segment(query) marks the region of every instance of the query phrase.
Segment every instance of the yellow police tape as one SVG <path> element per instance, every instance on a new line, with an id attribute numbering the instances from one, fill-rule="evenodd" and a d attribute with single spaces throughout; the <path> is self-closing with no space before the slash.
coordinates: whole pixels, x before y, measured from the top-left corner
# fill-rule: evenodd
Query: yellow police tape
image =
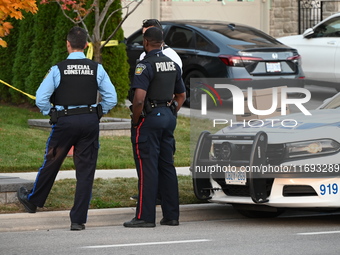
<path id="1" fill-rule="evenodd" d="M 29 94 L 19 89 L 18 89 L 11 85 L 1 80 L 0 81 L 0 82 L 13 89 L 21 93 L 34 100 L 36 99 L 36 97 Z M 93 57 L 93 45 L 92 43 L 88 43 L 88 48 L 86 56 L 87 58 L 92 59 Z M 111 40 L 104 46 L 106 47 L 117 46 L 118 44 L 118 40 Z M 102 41 L 101 44 L 104 44 L 104 41 Z"/>
<path id="2" fill-rule="evenodd" d="M 88 47 L 86 56 L 87 58 L 92 59 L 93 57 L 93 45 L 92 43 L 88 43 Z M 107 47 L 116 46 L 118 45 L 118 40 L 111 40 L 103 47 Z M 101 44 L 103 45 L 105 42 L 106 41 L 102 41 Z"/>
<path id="3" fill-rule="evenodd" d="M 29 94 L 21 90 L 16 88 L 5 82 L 1 80 L 0 81 L 0 82 L 6 85 L 15 90 L 20 92 L 25 95 L 34 100 L 36 99 L 36 97 Z"/>

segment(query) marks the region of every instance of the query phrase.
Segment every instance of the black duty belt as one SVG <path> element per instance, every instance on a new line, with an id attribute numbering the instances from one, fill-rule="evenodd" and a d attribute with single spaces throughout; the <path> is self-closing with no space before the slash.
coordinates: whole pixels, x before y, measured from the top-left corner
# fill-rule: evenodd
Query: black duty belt
<path id="1" fill-rule="evenodd" d="M 82 114 L 98 113 L 97 112 L 97 107 L 81 107 L 83 108 L 79 108 L 65 109 L 57 112 L 58 119 L 59 117 L 68 116 Z"/>
<path id="2" fill-rule="evenodd" d="M 167 102 L 162 102 L 164 103 L 151 103 L 152 108 L 163 107 L 169 107 L 171 104 Z"/>

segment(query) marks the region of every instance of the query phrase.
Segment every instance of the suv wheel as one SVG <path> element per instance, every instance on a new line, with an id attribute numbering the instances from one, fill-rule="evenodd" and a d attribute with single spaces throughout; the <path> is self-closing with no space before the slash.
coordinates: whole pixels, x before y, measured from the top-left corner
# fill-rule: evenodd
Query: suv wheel
<path id="1" fill-rule="evenodd" d="M 191 87 L 190 84 L 190 79 L 193 78 L 204 78 L 205 76 L 203 73 L 197 70 L 194 70 L 190 72 L 184 77 L 184 82 L 186 89 L 186 98 L 185 105 L 191 108 L 192 108 L 196 109 L 200 107 L 200 100 L 202 93 L 205 93 L 203 91 L 198 88 L 200 87 Z M 208 99 L 208 103 L 209 105 L 209 101 Z"/>

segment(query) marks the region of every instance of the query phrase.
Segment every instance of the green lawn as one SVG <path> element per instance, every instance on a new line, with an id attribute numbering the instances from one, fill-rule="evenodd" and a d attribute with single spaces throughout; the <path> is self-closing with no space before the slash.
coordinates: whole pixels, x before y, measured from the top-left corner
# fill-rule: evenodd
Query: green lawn
<path id="1" fill-rule="evenodd" d="M 133 207 L 136 205 L 136 201 L 130 199 L 130 196 L 138 194 L 137 185 L 137 178 L 126 178 L 104 179 L 98 178 L 94 180 L 92 199 L 90 205 L 91 209 L 111 208 L 128 207 Z M 63 179 L 55 182 L 53 187 L 45 204 L 44 208 L 39 208 L 38 211 L 70 210 L 72 208 L 75 188 L 76 183 L 75 179 Z M 179 190 L 180 204 L 193 204 L 202 202 L 195 197 L 192 186 L 192 181 L 190 176 L 178 176 L 179 186 Z M 12 213 L 25 212 L 23 206 L 18 203 L 10 204 L 0 205 L 0 213 Z"/>
<path id="2" fill-rule="evenodd" d="M 35 171 L 42 165 L 45 149 L 45 145 L 50 132 L 29 127 L 27 123 L 28 119 L 45 118 L 35 107 L 22 107 L 0 104 L 0 168 L 0 172 L 18 172 Z M 134 168 L 134 163 L 132 153 L 130 138 L 129 136 L 123 136 L 119 137 L 113 136 L 100 137 L 100 150 L 97 165 L 97 169 L 115 169 Z M 190 118 L 179 117 L 177 128 L 175 133 L 177 150 L 175 162 L 176 166 L 190 166 L 190 152 L 189 148 L 190 140 Z M 119 118 L 129 118 L 129 110 L 125 107 L 118 107 L 107 116 Z M 73 158 L 66 158 L 61 169 L 64 170 L 74 169 Z"/>
<path id="3" fill-rule="evenodd" d="M 29 105 L 21 106 L 17 106 L 0 103 L 0 173 L 9 172 L 18 172 L 37 171 L 43 162 L 45 145 L 50 132 L 29 127 L 27 123 L 28 119 L 35 119 L 44 118 L 37 108 Z M 135 206 L 135 201 L 130 200 L 131 195 L 137 194 L 137 178 L 118 178 L 116 179 L 96 179 L 94 183 L 93 196 L 90 207 L 93 208 L 109 208 L 116 207 Z M 135 168 L 132 153 L 130 138 L 129 136 L 116 137 L 100 137 L 100 148 L 97 166 L 97 169 L 114 169 Z M 211 122 L 179 116 L 175 133 L 176 143 L 175 166 L 189 166 L 192 150 L 201 131 L 207 129 L 211 126 Z M 56 181 L 43 210 L 66 210 L 72 207 L 75 184 L 74 178 Z M 201 202 L 196 199 L 193 190 L 191 176 L 179 176 L 180 204 L 196 203 Z M 130 113 L 127 107 L 117 107 L 106 117 L 129 118 Z M 23 207 L 19 204 L 8 204 L 4 205 L 0 205 L 0 213 L 23 212 Z M 66 170 L 74 169 L 73 158 L 66 158 L 61 169 Z"/>

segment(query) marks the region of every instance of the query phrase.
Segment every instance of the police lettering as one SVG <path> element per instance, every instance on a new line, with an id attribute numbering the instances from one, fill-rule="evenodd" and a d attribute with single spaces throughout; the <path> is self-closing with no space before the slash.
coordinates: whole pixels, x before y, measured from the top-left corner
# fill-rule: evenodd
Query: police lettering
<path id="1" fill-rule="evenodd" d="M 156 70 L 157 72 L 162 71 L 162 72 L 167 71 L 176 71 L 176 68 L 174 62 L 159 62 L 155 63 L 156 65 Z"/>
<path id="2" fill-rule="evenodd" d="M 67 75 L 94 75 L 93 70 L 90 69 L 89 65 L 67 65 L 67 70 L 64 70 L 64 74 Z"/>

